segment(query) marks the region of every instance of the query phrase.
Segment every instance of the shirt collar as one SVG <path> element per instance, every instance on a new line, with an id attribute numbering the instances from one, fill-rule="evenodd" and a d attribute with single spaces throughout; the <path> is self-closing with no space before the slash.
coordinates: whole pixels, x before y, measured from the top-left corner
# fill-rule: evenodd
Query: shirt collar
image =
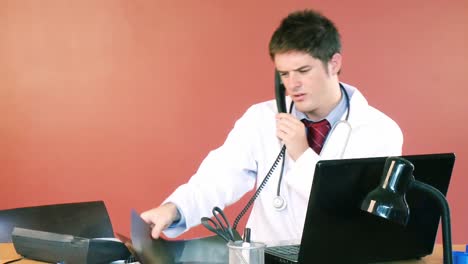
<path id="1" fill-rule="evenodd" d="M 346 97 L 343 93 L 343 89 L 340 89 L 342 95 L 340 101 L 336 107 L 323 119 L 325 119 L 329 122 L 332 127 L 338 122 L 339 122 L 341 118 L 345 113 L 347 110 L 347 106 Z M 312 122 L 314 122 L 315 121 L 310 120 L 306 115 L 306 114 L 297 110 L 295 106 L 294 106 L 292 110 L 292 114 L 298 118 L 299 120 L 306 119 Z M 320 121 L 322 120 L 317 120 L 316 122 Z M 350 98 L 351 100 L 351 94 L 350 96 L 349 94 Z"/>

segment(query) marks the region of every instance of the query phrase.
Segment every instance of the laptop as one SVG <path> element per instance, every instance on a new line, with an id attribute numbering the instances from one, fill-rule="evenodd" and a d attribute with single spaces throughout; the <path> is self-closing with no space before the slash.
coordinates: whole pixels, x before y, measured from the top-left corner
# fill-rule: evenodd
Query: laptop
<path id="1" fill-rule="evenodd" d="M 66 234 L 87 238 L 100 237 L 113 237 L 114 233 L 110 219 L 105 205 L 103 201 L 92 201 L 90 202 L 83 202 L 60 204 L 45 205 L 19 208 L 0 210 L 0 243 L 5 243 L 12 242 L 12 234 L 14 227 L 18 227 L 55 233 Z"/>
<path id="2" fill-rule="evenodd" d="M 385 162 L 387 157 L 334 160 L 325 160 L 317 162 L 303 232 L 300 245 L 270 247 L 265 250 L 265 263 L 368 263 L 420 258 L 432 254 L 440 218 L 440 211 L 435 201 L 425 193 L 414 189 L 408 191 L 406 196 L 410 211 L 410 218 L 406 227 L 368 213 L 361 210 L 360 205 L 367 194 L 379 185 Z M 436 188 L 446 196 L 456 156 L 452 153 L 445 154 L 436 154 L 401 156 L 415 165 L 414 175 L 416 179 Z"/>

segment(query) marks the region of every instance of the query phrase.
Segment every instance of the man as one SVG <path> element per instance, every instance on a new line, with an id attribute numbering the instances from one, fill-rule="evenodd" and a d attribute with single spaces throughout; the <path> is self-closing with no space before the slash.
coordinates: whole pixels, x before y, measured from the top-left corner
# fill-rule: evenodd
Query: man
<path id="1" fill-rule="evenodd" d="M 196 173 L 187 183 L 182 185 L 158 207 L 142 213 L 142 218 L 153 226 L 152 236 L 157 239 L 163 230 L 167 236 L 174 237 L 200 223 L 200 217 L 211 216 L 211 211 L 214 206 L 224 207 L 235 202 L 255 186 L 259 186 L 271 168 L 284 144 L 287 148 L 283 166 L 280 162 L 255 201 L 247 225 L 252 231 L 252 240 L 268 243 L 283 240 L 300 240 L 302 233 L 315 165 L 320 159 L 333 159 L 401 155 L 403 136 L 401 130 L 393 120 L 369 105 L 363 95 L 355 87 L 339 82 L 338 76 L 342 65 L 341 46 L 339 33 L 331 21 L 315 11 L 307 10 L 292 13 L 284 19 L 273 35 L 270 42 L 270 55 L 288 95 L 287 102 L 290 113 L 278 113 L 275 100 L 252 105 L 237 122 L 222 146 L 208 154 Z M 320 129 L 306 128 L 304 123 L 322 124 Z"/>

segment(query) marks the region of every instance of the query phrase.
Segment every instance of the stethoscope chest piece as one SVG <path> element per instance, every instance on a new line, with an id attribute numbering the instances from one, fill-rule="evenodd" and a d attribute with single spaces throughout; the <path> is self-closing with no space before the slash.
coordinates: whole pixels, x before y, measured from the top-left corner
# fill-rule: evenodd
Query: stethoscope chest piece
<path id="1" fill-rule="evenodd" d="M 281 196 L 277 196 L 273 198 L 273 206 L 276 210 L 280 211 L 285 209 L 287 205 L 287 204 L 286 200 L 282 197 Z"/>

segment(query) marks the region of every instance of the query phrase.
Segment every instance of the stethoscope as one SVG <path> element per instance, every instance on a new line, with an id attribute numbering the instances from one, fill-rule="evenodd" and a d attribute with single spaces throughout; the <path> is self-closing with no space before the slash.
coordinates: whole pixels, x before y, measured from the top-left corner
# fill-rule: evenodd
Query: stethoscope
<path id="1" fill-rule="evenodd" d="M 345 97 L 347 110 L 345 120 L 341 120 L 336 123 L 332 128 L 329 134 L 331 135 L 336 129 L 339 126 L 346 126 L 348 132 L 340 155 L 340 159 L 343 158 L 344 153 L 350 137 L 352 128 L 349 122 L 348 122 L 350 110 L 350 100 L 349 95 L 344 87 L 340 82 L 340 88 L 343 93 Z M 281 184 L 284 171 L 285 163 L 285 159 L 286 161 L 285 155 L 283 155 L 281 169 L 277 189 L 276 197 L 273 198 L 273 207 L 279 211 L 283 210 L 287 207 L 287 203 L 285 199 L 281 195 Z M 289 109 L 289 113 L 291 113 L 293 108 L 294 103 L 292 102 Z M 326 140 L 323 149 L 325 149 L 328 143 L 328 140 Z"/>

